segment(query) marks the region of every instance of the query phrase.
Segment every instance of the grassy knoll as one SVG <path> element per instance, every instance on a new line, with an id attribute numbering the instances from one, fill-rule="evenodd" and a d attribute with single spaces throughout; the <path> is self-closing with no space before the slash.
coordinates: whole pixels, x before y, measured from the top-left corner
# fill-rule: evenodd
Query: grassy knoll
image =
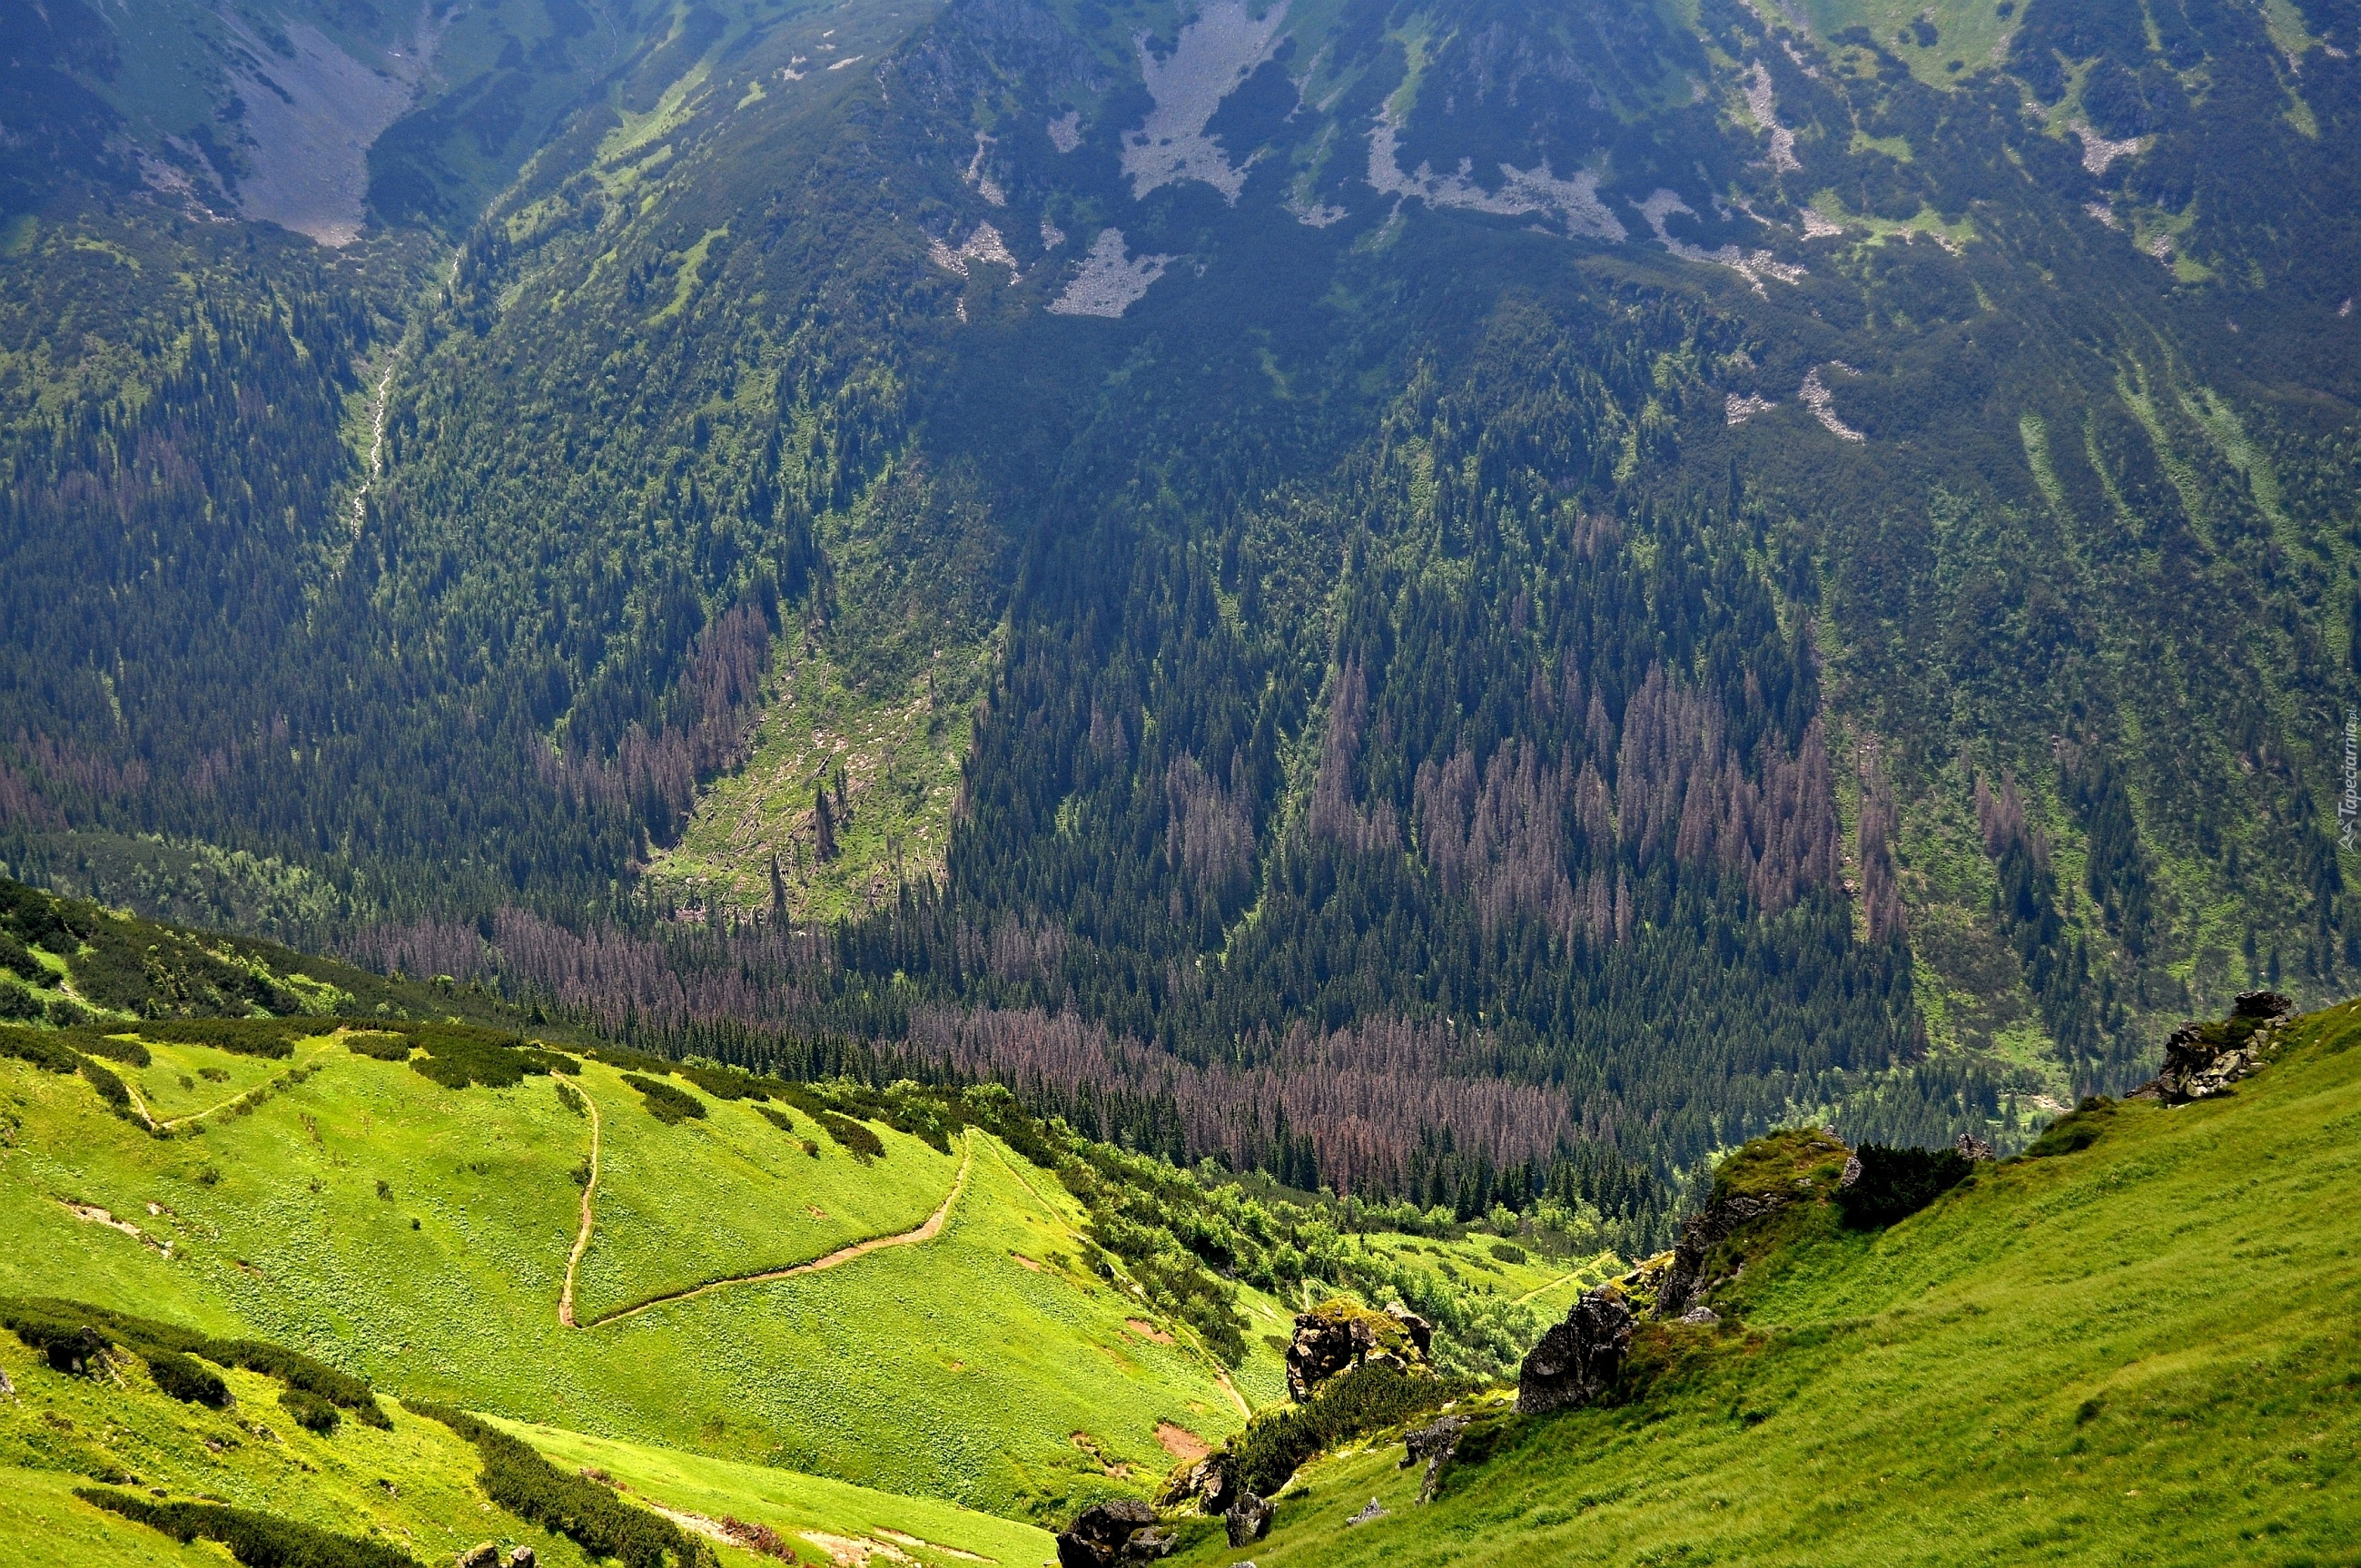
<path id="1" fill-rule="evenodd" d="M 1049 1516 L 1109 1489 L 1139 1489 L 1171 1464 L 1172 1428 L 1215 1441 L 1241 1420 L 1208 1360 L 1079 1234 L 1082 1210 L 1057 1181 L 979 1132 L 970 1179 L 938 1236 L 813 1275 L 726 1288 L 588 1330 L 564 1329 L 555 1310 L 577 1228 L 591 1123 L 565 1103 L 561 1080 L 598 1104 L 606 1144 L 581 1286 L 582 1321 L 604 1310 L 722 1274 L 772 1269 L 923 1221 L 949 1194 L 958 1158 L 883 1128 L 884 1155 L 864 1168 L 823 1135 L 818 1159 L 744 1102 L 710 1101 L 705 1119 L 660 1124 L 612 1067 L 586 1061 L 578 1077 L 530 1076 L 509 1089 L 441 1087 L 413 1069 L 329 1047 L 320 1072 L 241 1113 L 207 1115 L 201 1130 L 161 1140 L 108 1113 L 83 1080 L 0 1061 L 0 1292 L 71 1297 L 221 1332 L 257 1332 L 369 1377 L 386 1390 L 623 1439 L 815 1473 L 1018 1516 Z M 182 1067 L 243 1062 L 202 1047 L 174 1047 L 170 1085 Z M 102 1209 L 141 1234 L 86 1216 Z"/>
<path id="2" fill-rule="evenodd" d="M 133 1563 L 222 1564 L 226 1560 L 216 1547 L 175 1545 L 169 1538 L 73 1498 L 74 1488 L 103 1485 L 174 1499 L 222 1502 L 401 1546 L 423 1562 L 445 1561 L 483 1538 L 531 1543 L 543 1563 L 575 1568 L 588 1561 L 572 1542 L 487 1508 L 473 1486 L 475 1452 L 443 1427 L 389 1404 L 390 1431 L 347 1420 L 330 1436 L 316 1435 L 291 1420 L 279 1405 L 280 1385 L 254 1373 L 225 1370 L 234 1403 L 220 1411 L 171 1399 L 157 1390 L 136 1358 L 124 1357 L 103 1377 L 57 1374 L 12 1334 L 0 1334 L 0 1367 L 17 1392 L 0 1401 L 0 1563 L 40 1563 L 60 1568 Z"/>
<path id="3" fill-rule="evenodd" d="M 1054 1557 L 1054 1539 L 1044 1530 L 931 1499 L 895 1496 L 827 1479 L 522 1423 L 501 1423 L 562 1466 L 603 1471 L 633 1497 L 666 1509 L 718 1521 L 732 1519 L 770 1528 L 797 1545 L 827 1546 L 818 1537 L 896 1547 L 933 1568 L 975 1557 L 1010 1568 L 1029 1568 Z"/>
<path id="4" fill-rule="evenodd" d="M 1929 1564 L 1961 1563 L 2353 1563 L 2361 1524 L 2352 1484 L 2361 1448 L 2361 1333 L 2351 1308 L 2361 1279 L 2361 1003 L 2311 1018 L 2283 1058 L 2229 1099 L 2171 1110 L 2135 1102 L 2105 1113 L 2097 1142 L 2078 1152 L 1989 1168 L 1927 1211 L 1882 1233 L 1846 1233 L 1824 1211 L 1784 1252 L 1724 1293 L 1719 1329 L 1660 1328 L 1654 1387 L 1630 1403 L 1504 1424 L 1425 1508 L 1397 1442 L 1344 1453 L 1308 1468 L 1283 1496 L 1275 1535 L 1250 1552 L 1257 1564 L 1483 1563 Z M 1184 1561 L 1233 1563 L 1215 1540 L 1197 1544 Z M 1374 1496 L 1389 1514 L 1360 1526 L 1346 1524 Z"/>

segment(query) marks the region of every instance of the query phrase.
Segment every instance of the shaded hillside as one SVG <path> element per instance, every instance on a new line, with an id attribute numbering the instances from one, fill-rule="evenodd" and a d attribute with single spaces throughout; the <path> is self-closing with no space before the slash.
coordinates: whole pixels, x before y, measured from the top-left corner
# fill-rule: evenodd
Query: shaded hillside
<path id="1" fill-rule="evenodd" d="M 129 301 L 68 374 L 36 311 L 21 311 L 2 822 L 12 870 L 486 984 L 673 1045 L 720 1029 L 751 1064 L 826 1034 L 954 1060 L 1067 1103 L 1113 1089 L 1156 1148 L 1479 1210 L 1640 1164 L 1669 1176 L 1767 1124 L 1809 1113 L 1861 1136 L 2017 1135 L 2037 1115 L 2144 1076 L 2169 1019 L 2258 981 L 2329 995 L 2356 959 L 2335 834 L 2351 666 L 2355 49 L 2343 12 L 2184 5 L 2152 27 L 2101 27 L 2061 1 L 1926 17 L 1496 5 L 1085 7 L 971 0 L 944 8 L 642 15 L 580 99 L 471 220 L 446 274 L 399 209 L 332 266 L 60 192 L 0 266 L 75 310 Z M 169 257 L 218 246 L 193 299 L 162 291 Z"/>

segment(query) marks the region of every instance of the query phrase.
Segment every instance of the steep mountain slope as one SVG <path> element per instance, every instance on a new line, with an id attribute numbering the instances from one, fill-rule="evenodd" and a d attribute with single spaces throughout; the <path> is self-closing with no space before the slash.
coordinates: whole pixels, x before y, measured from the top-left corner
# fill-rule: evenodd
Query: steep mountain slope
<path id="1" fill-rule="evenodd" d="M 2350 1562 L 2356 1524 L 2349 1476 L 2361 1453 L 2353 1321 L 2340 1304 L 2352 1288 L 2356 1120 L 2361 1106 L 2361 1017 L 2350 1003 L 2303 1021 L 2274 1064 L 2229 1097 L 2181 1106 L 2108 1102 L 2061 1126 L 2035 1157 L 1988 1167 L 1931 1208 L 1885 1230 L 1849 1231 L 1821 1207 L 1715 1299 L 1719 1324 L 1650 1323 L 1635 1342 L 1621 1391 L 1601 1406 L 1536 1418 L 1487 1417 L 1427 1505 L 1397 1438 L 1311 1466 L 1280 1496 L 1273 1534 L 1251 1549 L 1257 1563 L 1533 1561 L 1562 1563 Z M 1234 1562 L 1215 1534 L 1180 1561 Z M 1383 1516 L 1354 1519 L 1374 1496 Z"/>
<path id="2" fill-rule="evenodd" d="M 60 305 L 16 313 L 4 810 L 11 867 L 194 913 L 159 862 L 243 851 L 225 912 L 415 972 L 472 977 L 681 1041 L 725 1018 L 785 1037 L 851 1033 L 1075 1098 L 1116 1084 L 1135 1142 L 1477 1212 L 1547 1189 L 1595 1200 L 1635 1162 L 1669 1178 L 1753 1130 L 1806 1113 L 1890 1137 L 1994 1132 L 2143 1074 L 2166 1020 L 2263 978 L 2325 996 L 2356 960 L 2335 832 L 2353 664 L 2354 21 L 2333 5 L 2124 10 L 1639 5 L 861 4 L 829 10 L 614 12 L 612 63 L 550 11 L 547 81 L 581 94 L 402 206 L 388 159 L 460 123 L 458 85 L 384 132 L 375 229 L 333 263 L 57 191 L 23 236 L 8 297 L 111 309 L 62 356 Z M 425 212 L 459 251 L 435 274 Z"/>

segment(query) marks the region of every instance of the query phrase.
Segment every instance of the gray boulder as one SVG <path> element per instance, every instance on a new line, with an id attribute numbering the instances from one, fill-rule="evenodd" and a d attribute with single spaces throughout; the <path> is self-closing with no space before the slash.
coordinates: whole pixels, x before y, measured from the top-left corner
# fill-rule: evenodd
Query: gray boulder
<path id="1" fill-rule="evenodd" d="M 1536 1414 L 1590 1403 L 1613 1389 L 1636 1325 L 1632 1312 L 1613 1287 L 1601 1287 L 1578 1298 L 1565 1320 L 1548 1331 L 1521 1365 L 1516 1409 L 1520 1413 Z"/>
<path id="2" fill-rule="evenodd" d="M 1276 1504 L 1249 1491 L 1243 1494 L 1223 1516 L 1229 1543 L 1233 1549 L 1239 1548 L 1268 1536 L 1276 1509 Z"/>
<path id="3" fill-rule="evenodd" d="M 1424 1427 L 1406 1433 L 1406 1453 L 1401 1468 L 1423 1461 L 1426 1468 L 1422 1482 L 1420 1503 L 1432 1502 L 1445 1469 L 1455 1456 L 1461 1436 L 1469 1422 L 1465 1416 L 1445 1415 Z"/>
<path id="4" fill-rule="evenodd" d="M 1147 1502 L 1134 1498 L 1117 1498 L 1086 1508 L 1068 1530 L 1055 1538 L 1060 1568 L 1115 1568 L 1117 1563 L 1140 1560 L 1132 1554 L 1136 1536 L 1155 1533 L 1156 1512 Z M 1151 1539 L 1142 1554 L 1162 1555 L 1152 1549 L 1159 1543 Z M 1162 1549 L 1171 1550 L 1168 1531 Z"/>

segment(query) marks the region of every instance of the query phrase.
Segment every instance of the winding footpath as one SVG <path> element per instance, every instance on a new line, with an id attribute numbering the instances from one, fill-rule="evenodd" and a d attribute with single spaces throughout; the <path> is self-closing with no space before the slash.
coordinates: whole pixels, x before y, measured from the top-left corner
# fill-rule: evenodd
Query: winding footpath
<path id="1" fill-rule="evenodd" d="M 560 1321 L 569 1328 L 589 1330 L 613 1323 L 668 1303 L 691 1299 L 726 1288 L 775 1281 L 835 1268 L 875 1251 L 928 1242 L 939 1234 L 965 1188 L 972 1163 L 973 1134 L 963 1136 L 961 1161 L 950 1190 L 937 1210 L 920 1225 L 911 1230 L 851 1244 L 819 1258 L 788 1266 L 717 1279 L 653 1297 L 583 1322 L 577 1321 L 573 1302 L 575 1271 L 593 1234 L 591 1198 L 595 1190 L 598 1164 L 598 1129 L 593 1103 L 593 1179 L 584 1195 L 581 1223 L 559 1309 Z"/>
<path id="2" fill-rule="evenodd" d="M 586 1108 L 591 1123 L 590 1173 L 580 1201 L 578 1229 L 566 1268 L 558 1311 L 559 1321 L 567 1328 L 578 1327 L 575 1318 L 574 1300 L 577 1269 L 593 1235 L 593 1201 L 599 1178 L 601 1149 L 601 1121 L 596 1101 L 577 1084 L 568 1084 L 564 1087 L 571 1091 Z"/>

